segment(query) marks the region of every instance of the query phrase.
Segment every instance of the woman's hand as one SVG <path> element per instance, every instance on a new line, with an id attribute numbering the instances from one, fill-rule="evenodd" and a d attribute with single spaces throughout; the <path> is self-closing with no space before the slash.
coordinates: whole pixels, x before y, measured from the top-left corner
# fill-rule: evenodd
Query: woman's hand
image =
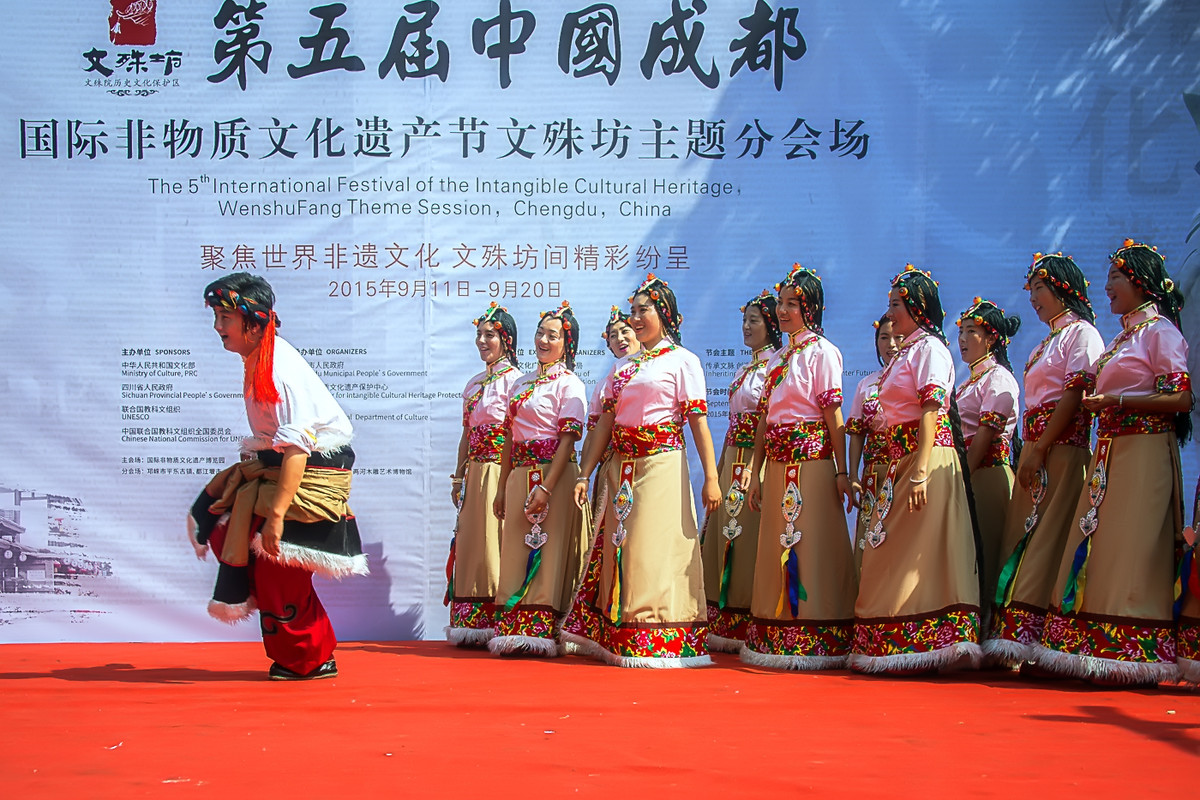
<path id="1" fill-rule="evenodd" d="M 505 517 L 505 493 L 502 486 L 500 491 L 498 491 L 493 503 L 493 512 L 496 517 L 502 521 Z"/>
<path id="2" fill-rule="evenodd" d="M 1112 396 L 1101 393 L 1093 395 L 1084 395 L 1082 402 L 1085 407 L 1091 411 L 1095 412 L 1109 406 L 1117 404 L 1117 399 Z"/>
<path id="3" fill-rule="evenodd" d="M 839 500 L 844 500 L 846 512 L 849 514 L 856 505 L 855 498 L 855 491 L 847 474 L 838 474 L 836 477 L 837 490 L 839 494 Z"/>
<path id="4" fill-rule="evenodd" d="M 908 504 L 909 510 L 914 512 L 919 510 L 926 505 L 928 499 L 927 496 L 928 474 L 920 471 L 910 477 L 911 486 Z"/>
<path id="5" fill-rule="evenodd" d="M 525 511 L 527 515 L 535 516 L 547 508 L 550 495 L 550 490 L 542 484 L 538 484 L 528 497 L 525 503 Z"/>
<path id="6" fill-rule="evenodd" d="M 761 483 L 759 477 L 755 474 L 751 474 L 747 490 L 747 501 L 751 510 L 757 512 L 761 511 Z M 742 473 L 744 478 L 746 473 Z"/>
<path id="7" fill-rule="evenodd" d="M 588 504 L 588 480 L 582 476 L 575 484 L 573 492 L 576 505 L 581 509 L 585 508 Z"/>
<path id="8" fill-rule="evenodd" d="M 863 490 L 859 480 L 853 480 L 850 482 L 851 494 L 851 501 L 854 508 L 861 508 L 861 501 Z"/>
<path id="9" fill-rule="evenodd" d="M 1027 490 L 1031 487 L 1038 472 L 1044 465 L 1046 454 L 1040 446 L 1040 441 L 1036 444 L 1026 444 L 1022 453 L 1022 458 L 1017 473 L 1017 479 L 1021 488 Z"/>
<path id="10" fill-rule="evenodd" d="M 703 485 L 702 492 L 702 500 L 705 510 L 710 513 L 716 510 L 721 502 L 722 496 L 718 479 L 715 475 L 706 479 Z"/>

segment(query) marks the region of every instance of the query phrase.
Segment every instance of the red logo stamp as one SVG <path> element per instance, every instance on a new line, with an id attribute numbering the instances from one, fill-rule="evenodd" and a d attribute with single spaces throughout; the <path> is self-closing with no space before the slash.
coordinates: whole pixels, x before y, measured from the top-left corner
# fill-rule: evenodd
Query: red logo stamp
<path id="1" fill-rule="evenodd" d="M 111 10 L 109 17 L 109 38 L 113 45 L 153 45 L 156 39 L 156 0 L 110 0 Z"/>

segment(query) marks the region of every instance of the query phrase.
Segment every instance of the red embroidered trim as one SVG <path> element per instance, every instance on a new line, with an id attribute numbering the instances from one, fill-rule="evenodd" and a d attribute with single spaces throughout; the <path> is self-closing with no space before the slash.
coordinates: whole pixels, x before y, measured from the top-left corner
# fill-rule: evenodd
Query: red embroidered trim
<path id="1" fill-rule="evenodd" d="M 1081 406 L 1067 427 L 1055 442 L 1055 444 L 1063 444 L 1086 449 L 1090 449 L 1092 413 Z M 1023 416 L 1022 435 L 1026 442 L 1033 442 L 1040 439 L 1053 412 L 1057 405 L 1057 400 L 1027 409 Z"/>
<path id="2" fill-rule="evenodd" d="M 1190 374 L 1186 372 L 1176 372 L 1163 375 L 1157 376 L 1155 385 L 1157 392 L 1164 393 L 1173 393 L 1191 390 Z"/>
<path id="3" fill-rule="evenodd" d="M 684 447 L 681 423 L 673 421 L 667 421 L 656 425 L 635 427 L 615 425 L 613 429 L 612 444 L 615 451 L 623 456 L 634 458 L 639 458 L 664 452 L 682 449 Z"/>
<path id="4" fill-rule="evenodd" d="M 505 438 L 504 428 L 503 424 L 493 424 L 470 427 L 468 437 L 468 455 L 469 459 L 480 462 L 499 463 Z"/>
<path id="5" fill-rule="evenodd" d="M 1140 663 L 1174 663 L 1176 659 L 1176 644 L 1172 634 L 1172 625 L 1168 622 L 1129 619 L 1124 621 L 1075 613 L 1063 614 L 1052 608 L 1047 614 L 1042 644 L 1051 650 L 1081 656 Z"/>
<path id="6" fill-rule="evenodd" d="M 832 458 L 832 444 L 825 421 L 809 421 L 769 426 L 766 433 L 766 453 L 768 458 L 776 462 L 789 463 Z"/>
<path id="7" fill-rule="evenodd" d="M 772 621 L 757 619 L 750 622 L 745 641 L 746 648 L 756 653 L 790 656 L 846 656 L 850 651 L 854 621 Z"/>
<path id="8" fill-rule="evenodd" d="M 1046 617 L 1045 609 L 1014 603 L 995 610 L 991 622 L 988 638 L 1009 641 L 1029 646 L 1039 644 L 1042 638 Z"/>
<path id="9" fill-rule="evenodd" d="M 1174 430 L 1174 415 L 1169 413 L 1161 413 L 1137 411 L 1110 406 L 1099 411 L 1097 432 L 1099 437 L 1111 437 L 1129 435 L 1167 433 Z"/>
<path id="10" fill-rule="evenodd" d="M 887 429 L 886 437 L 888 444 L 888 460 L 895 461 L 917 450 L 919 429 L 919 420 L 892 426 Z M 953 436 L 948 415 L 939 411 L 936 422 L 934 446 L 954 447 Z"/>
<path id="11" fill-rule="evenodd" d="M 759 418 L 757 412 L 746 412 L 738 414 L 731 414 L 729 421 L 729 426 L 727 430 L 724 445 L 728 447 L 746 448 L 754 446 L 757 425 Z"/>
<path id="12" fill-rule="evenodd" d="M 550 463 L 556 454 L 560 440 L 556 438 L 542 439 L 518 441 L 513 441 L 511 451 L 512 463 L 514 467 L 525 467 Z"/>
<path id="13" fill-rule="evenodd" d="M 817 406 L 823 410 L 836 405 L 843 404 L 843 394 L 841 388 L 835 388 L 819 394 L 817 397 Z"/>
<path id="14" fill-rule="evenodd" d="M 882 657 L 908 653 L 928 652 L 942 649 L 961 643 L 977 643 L 979 639 L 979 622 L 977 608 L 962 606 L 949 608 L 916 617 L 908 617 L 897 620 L 863 621 L 854 623 L 853 652 L 872 657 Z"/>

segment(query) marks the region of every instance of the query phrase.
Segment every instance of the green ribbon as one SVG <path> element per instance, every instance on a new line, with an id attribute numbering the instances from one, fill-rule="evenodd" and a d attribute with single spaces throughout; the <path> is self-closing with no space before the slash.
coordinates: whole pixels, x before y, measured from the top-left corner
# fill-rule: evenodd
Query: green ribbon
<path id="1" fill-rule="evenodd" d="M 528 559 L 525 579 L 519 591 L 510 597 L 506 602 L 503 610 L 506 612 L 510 611 L 525 597 L 532 582 L 541 564 L 541 553 L 540 549 L 532 550 Z"/>
<path id="2" fill-rule="evenodd" d="M 724 551 L 723 566 L 720 581 L 718 608 L 723 611 L 727 604 L 729 585 L 731 581 L 732 571 L 732 556 L 733 540 L 727 540 Z"/>
<path id="3" fill-rule="evenodd" d="M 994 601 L 998 607 L 1004 607 L 1011 603 L 1016 578 L 1024 558 L 1032 532 L 1032 530 L 1025 534 L 1015 547 L 1013 552 L 1007 560 L 1000 574 Z"/>

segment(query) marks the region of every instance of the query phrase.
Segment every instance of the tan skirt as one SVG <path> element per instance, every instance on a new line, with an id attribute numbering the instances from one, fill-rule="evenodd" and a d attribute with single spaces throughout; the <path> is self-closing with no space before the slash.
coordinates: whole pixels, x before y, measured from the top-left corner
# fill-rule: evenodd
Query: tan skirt
<path id="1" fill-rule="evenodd" d="M 500 466 L 494 463 L 469 460 L 464 478 L 463 498 L 454 545 L 453 568 L 453 589 L 450 599 L 450 624 L 445 630 L 448 642 L 459 645 L 483 645 L 491 638 L 494 618 L 494 605 L 500 570 L 500 522 L 493 513 L 493 501 L 499 488 Z"/>
<path id="2" fill-rule="evenodd" d="M 630 667 L 687 667 L 711 664 L 706 645 L 707 624 L 700 548 L 685 450 L 676 450 L 634 459 L 614 455 L 605 471 L 612 512 L 605 517 L 613 523 L 603 536 L 596 608 L 584 603 L 576 605 L 564 627 L 563 638 L 587 653 L 613 664 Z M 622 526 L 627 536 L 619 549 L 615 544 L 618 491 L 623 477 L 630 479 L 632 504 Z M 633 475 L 624 475 L 626 467 Z"/>
<path id="3" fill-rule="evenodd" d="M 1011 602 L 997 605 L 994 590 L 983 602 L 994 604 L 988 637 L 983 646 L 989 662 L 1014 666 L 1030 659 L 1032 648 L 1040 643 L 1051 593 L 1056 580 L 1069 530 L 1079 522 L 1073 514 L 1085 481 L 1090 454 L 1087 449 L 1056 443 L 1050 448 L 1044 463 L 1048 479 L 1045 495 L 1038 507 L 1038 521 L 1028 539 L 1013 576 Z M 998 564 L 1000 571 L 1014 554 L 1025 535 L 1025 523 L 1033 507 L 1030 491 L 1017 486 L 1014 491 L 1006 517 Z M 1028 442 L 1022 453 L 1022 462 L 1031 449 Z"/>
<path id="4" fill-rule="evenodd" d="M 804 670 L 840 668 L 846 663 L 853 626 L 857 576 L 845 515 L 836 487 L 835 465 L 831 458 L 790 464 L 770 460 L 766 462 L 752 604 L 752 617 L 741 656 L 745 662 L 759 666 Z M 782 509 L 791 471 L 798 471 L 794 480 L 802 502 L 792 528 L 801 532 L 800 541 L 787 549 L 781 540 L 787 525 Z"/>
<path id="5" fill-rule="evenodd" d="M 606 478 L 608 463 L 606 459 L 599 467 L 591 501 L 593 518 L 589 544 L 589 554 L 569 612 L 562 625 L 563 637 L 566 653 L 586 654 L 587 648 L 580 647 L 577 643 L 588 635 L 588 631 L 594 628 L 591 622 L 598 619 L 600 614 L 600 577 L 603 560 L 603 548 L 606 526 L 615 524 Z"/>
<path id="6" fill-rule="evenodd" d="M 740 650 L 750 618 L 750 606 L 753 589 L 760 512 L 752 511 L 746 502 L 737 517 L 737 523 L 742 531 L 730 541 L 724 533 L 731 518 L 722 499 L 721 506 L 707 516 L 702 541 L 702 556 L 709 628 L 707 641 L 710 650 L 733 652 Z M 748 466 L 752 460 L 753 448 L 726 447 L 721 457 L 719 479 L 722 490 L 727 493 L 732 485 L 735 462 Z M 725 589 L 726 601 L 721 605 L 722 577 L 728 565 L 729 575 Z"/>
<path id="7" fill-rule="evenodd" d="M 856 568 L 860 573 L 863 554 L 867 546 L 865 535 L 874 508 L 876 495 L 884 480 L 888 466 L 888 462 L 875 462 L 864 465 L 862 480 L 862 491 L 860 505 L 856 518 L 854 550 Z"/>
<path id="8" fill-rule="evenodd" d="M 913 513 L 907 509 L 916 457 L 913 452 L 898 460 L 893 480 L 894 493 L 890 511 L 884 519 L 885 540 L 877 547 L 868 546 L 863 555 L 850 666 L 859 671 L 920 671 L 935 668 L 978 665 L 981 655 L 979 644 L 979 593 L 974 542 L 965 490 L 956 451 L 952 447 L 934 446 L 929 463 L 926 506 Z"/>
<path id="9" fill-rule="evenodd" d="M 1078 522 L 1070 528 L 1053 592 L 1041 644 L 1034 649 L 1033 657 L 1044 669 L 1065 675 L 1119 683 L 1141 683 L 1169 681 L 1177 678 L 1175 627 L 1173 620 L 1174 552 L 1182 528 L 1179 450 L 1175 433 L 1125 435 L 1112 438 L 1107 463 L 1107 488 L 1097 511 L 1098 523 L 1086 562 L 1083 586 L 1076 590 L 1075 608 L 1068 612 L 1062 609 L 1076 555 L 1085 536 Z M 1092 509 L 1090 486 L 1084 486 L 1073 516 L 1078 521 Z M 1093 476 L 1105 442 L 1100 440 L 1087 472 Z"/>
<path id="10" fill-rule="evenodd" d="M 582 513 L 574 501 L 574 485 L 579 473 L 577 464 L 569 463 L 555 486 L 541 528 L 548 538 L 537 552 L 537 570 L 529 575 L 536 551 L 524 541 L 533 528 L 522 508 L 532 486 L 529 479 L 532 467 L 514 467 L 508 476 L 505 499 L 505 519 L 502 527 L 500 579 L 495 604 L 496 610 L 495 635 L 488 643 L 489 649 L 496 654 L 519 653 L 552 656 L 558 655 L 558 629 L 568 609 L 583 569 L 587 545 Z M 524 594 L 506 611 L 506 606 L 515 595 L 519 596 L 524 587 Z M 544 473 L 550 469 L 547 463 L 539 468 Z"/>
<path id="11" fill-rule="evenodd" d="M 1013 494 L 1014 480 L 1013 470 L 1007 465 L 980 468 L 970 475 L 982 548 L 983 590 L 981 609 L 990 609 L 989 598 L 994 597 L 997 579 L 1001 568 L 1001 553 L 1008 509 Z"/>

